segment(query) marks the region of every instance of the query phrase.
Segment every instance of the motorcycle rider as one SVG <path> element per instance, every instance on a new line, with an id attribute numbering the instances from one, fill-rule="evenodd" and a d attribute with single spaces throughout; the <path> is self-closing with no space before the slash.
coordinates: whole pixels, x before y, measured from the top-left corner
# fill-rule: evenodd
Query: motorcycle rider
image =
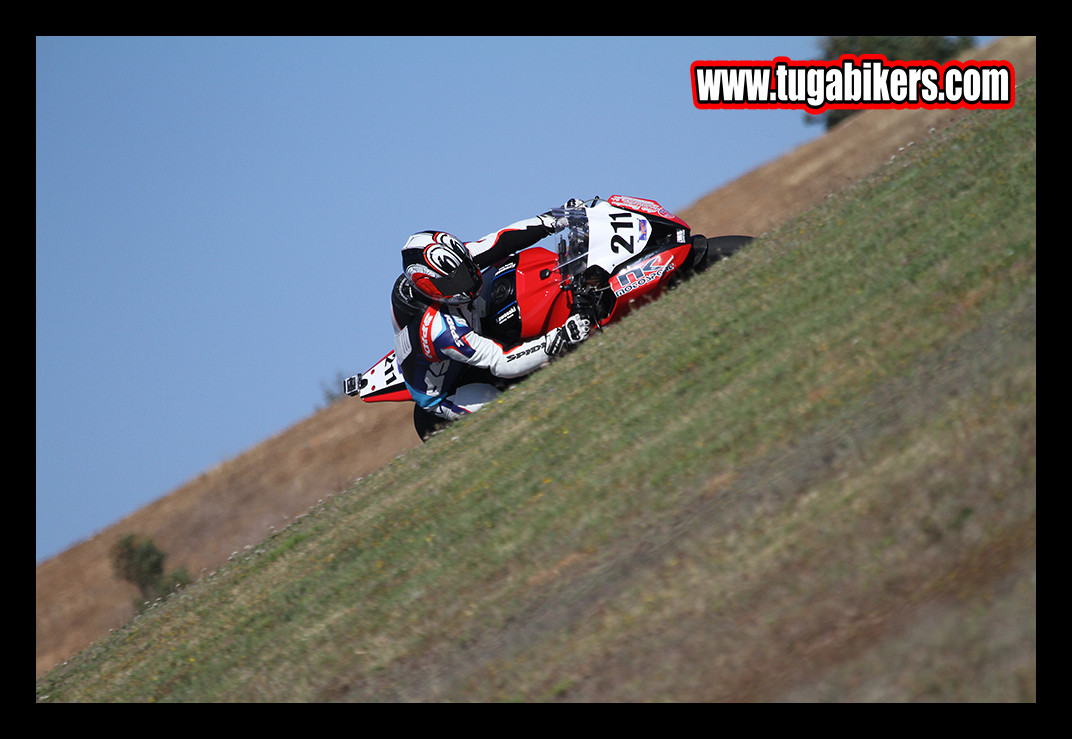
<path id="1" fill-rule="evenodd" d="M 506 347 L 480 334 L 480 314 L 474 307 L 482 282 L 481 271 L 561 229 L 550 212 L 514 223 L 473 242 L 464 242 L 444 231 L 422 231 L 411 236 L 402 249 L 403 274 L 395 281 L 391 297 L 396 362 L 415 403 L 414 424 L 422 440 L 438 427 L 473 412 L 499 394 L 492 378 L 517 378 L 532 372 L 588 337 L 591 327 L 588 319 L 572 314 L 564 325 L 537 339 Z"/>

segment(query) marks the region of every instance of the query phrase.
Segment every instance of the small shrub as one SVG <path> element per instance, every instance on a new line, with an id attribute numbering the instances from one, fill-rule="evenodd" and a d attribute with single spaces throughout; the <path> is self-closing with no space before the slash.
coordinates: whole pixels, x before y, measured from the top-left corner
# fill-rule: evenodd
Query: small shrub
<path id="1" fill-rule="evenodd" d="M 164 565 L 167 555 L 158 549 L 153 541 L 148 538 L 139 539 L 135 534 L 126 534 L 112 548 L 113 569 L 120 578 L 133 584 L 138 588 L 141 598 L 134 604 L 138 611 L 142 610 L 147 603 L 164 596 L 181 586 L 190 583 L 189 578 L 185 570 L 181 568 L 164 575 Z"/>

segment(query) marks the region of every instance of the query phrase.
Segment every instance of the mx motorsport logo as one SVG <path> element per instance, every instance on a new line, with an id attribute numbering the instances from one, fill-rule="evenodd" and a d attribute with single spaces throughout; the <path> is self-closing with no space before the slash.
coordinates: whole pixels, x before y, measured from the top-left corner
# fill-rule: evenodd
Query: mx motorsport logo
<path id="1" fill-rule="evenodd" d="M 636 263 L 633 267 L 611 277 L 610 283 L 614 296 L 618 298 L 661 278 L 663 274 L 674 269 L 672 255 L 661 253 Z"/>

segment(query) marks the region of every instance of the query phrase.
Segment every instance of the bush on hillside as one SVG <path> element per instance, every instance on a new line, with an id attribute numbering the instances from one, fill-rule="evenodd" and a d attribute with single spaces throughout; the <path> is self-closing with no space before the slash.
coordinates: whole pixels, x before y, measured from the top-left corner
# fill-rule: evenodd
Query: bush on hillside
<path id="1" fill-rule="evenodd" d="M 150 538 L 140 538 L 133 534 L 126 534 L 112 548 L 113 568 L 119 577 L 135 585 L 139 590 L 141 597 L 135 603 L 136 609 L 140 611 L 149 603 L 168 594 L 177 588 L 191 582 L 184 569 L 180 568 L 165 575 L 164 566 L 167 555 L 158 549 Z"/>

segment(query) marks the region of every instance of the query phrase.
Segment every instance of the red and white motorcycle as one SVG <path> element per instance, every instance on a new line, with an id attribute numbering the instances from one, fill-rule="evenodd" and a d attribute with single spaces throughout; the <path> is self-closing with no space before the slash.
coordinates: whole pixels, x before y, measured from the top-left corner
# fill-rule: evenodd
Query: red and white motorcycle
<path id="1" fill-rule="evenodd" d="M 572 313 L 582 313 L 599 329 L 616 321 L 636 307 L 657 297 L 676 281 L 738 251 L 753 239 L 749 236 L 708 237 L 691 234 L 689 225 L 653 200 L 615 195 L 605 200 L 598 198 L 570 207 L 562 206 L 551 211 L 565 228 L 484 271 L 481 292 L 475 306 L 481 318 L 481 334 L 506 346 L 538 337 L 563 324 Z M 344 392 L 368 402 L 412 400 L 391 352 L 362 374 L 344 380 Z"/>

